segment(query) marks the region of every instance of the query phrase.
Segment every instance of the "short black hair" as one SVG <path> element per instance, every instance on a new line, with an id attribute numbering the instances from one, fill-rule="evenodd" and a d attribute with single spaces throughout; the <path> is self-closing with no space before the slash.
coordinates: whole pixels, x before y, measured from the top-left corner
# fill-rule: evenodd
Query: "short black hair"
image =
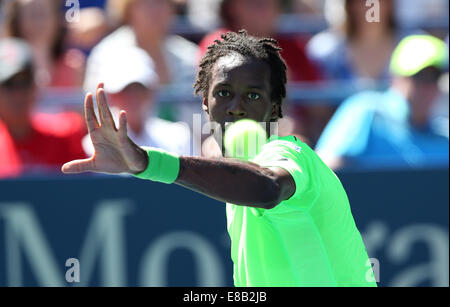
<path id="1" fill-rule="evenodd" d="M 221 36 L 222 40 L 216 40 L 213 44 L 209 46 L 199 65 L 200 69 L 197 75 L 197 79 L 194 85 L 195 94 L 200 95 L 206 98 L 208 95 L 214 65 L 218 59 L 233 53 L 238 53 L 245 57 L 249 57 L 264 61 L 270 66 L 272 92 L 271 93 L 271 100 L 277 104 L 279 108 L 279 118 L 283 117 L 281 108 L 283 101 L 286 96 L 287 67 L 285 62 L 280 55 L 281 49 L 277 41 L 271 38 L 258 38 L 248 35 L 244 29 L 238 32 L 229 32 Z"/>

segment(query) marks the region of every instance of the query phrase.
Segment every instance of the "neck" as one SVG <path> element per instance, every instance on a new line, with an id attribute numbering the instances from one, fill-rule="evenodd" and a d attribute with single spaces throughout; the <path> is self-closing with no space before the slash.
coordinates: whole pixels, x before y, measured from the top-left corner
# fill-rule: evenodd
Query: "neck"
<path id="1" fill-rule="evenodd" d="M 391 90 L 393 90 L 402 95 L 404 99 L 408 100 L 409 95 L 410 97 L 411 87 L 412 86 L 411 84 L 406 78 L 400 77 L 394 77 L 392 81 Z"/>
<path id="2" fill-rule="evenodd" d="M 34 54 L 34 56 L 38 59 L 36 60 L 51 59 L 52 57 L 52 44 L 44 41 L 31 41 L 30 44 L 33 50 Z"/>
<path id="3" fill-rule="evenodd" d="M 164 43 L 164 40 L 165 36 L 163 35 L 152 35 L 148 32 L 140 33 L 139 32 L 135 30 L 136 35 L 136 39 L 138 46 L 139 46 L 148 52 L 151 53 L 152 51 L 161 50 Z"/>
<path id="4" fill-rule="evenodd" d="M 356 34 L 354 38 L 355 41 L 358 41 L 359 44 L 370 45 L 379 45 L 380 41 L 388 41 L 392 39 L 392 35 L 380 26 L 378 26 L 368 25 L 368 26 L 361 28 Z"/>
<path id="5" fill-rule="evenodd" d="M 32 128 L 30 123 L 27 119 L 27 121 L 20 122 L 14 121 L 9 121 L 2 119 L 3 122 L 6 126 L 11 136 L 14 140 L 22 140 L 26 138 L 31 134 Z"/>
<path id="6" fill-rule="evenodd" d="M 417 108 L 414 108 L 414 104 L 411 100 L 411 89 L 412 83 L 408 82 L 403 78 L 394 78 L 393 83 L 392 89 L 398 93 L 408 102 L 410 111 L 409 120 L 410 124 L 415 127 L 419 129 L 424 128 L 428 125 L 429 121 L 429 112 L 426 112 L 422 109 L 418 110 Z"/>
<path id="7" fill-rule="evenodd" d="M 426 128 L 428 124 L 428 118 L 429 118 L 428 114 L 426 114 L 419 112 L 414 112 L 414 110 L 411 110 L 410 121 L 411 125 L 419 129 L 419 130 L 422 129 Z"/>

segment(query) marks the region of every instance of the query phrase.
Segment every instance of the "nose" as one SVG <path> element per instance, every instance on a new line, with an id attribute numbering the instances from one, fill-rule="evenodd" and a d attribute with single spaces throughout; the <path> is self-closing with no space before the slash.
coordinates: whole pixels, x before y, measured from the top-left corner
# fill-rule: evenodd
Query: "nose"
<path id="1" fill-rule="evenodd" d="M 227 110 L 227 114 L 237 119 L 245 118 L 247 116 L 247 112 L 245 110 L 242 106 L 242 104 L 241 99 L 237 98 L 235 99 L 234 99 Z"/>

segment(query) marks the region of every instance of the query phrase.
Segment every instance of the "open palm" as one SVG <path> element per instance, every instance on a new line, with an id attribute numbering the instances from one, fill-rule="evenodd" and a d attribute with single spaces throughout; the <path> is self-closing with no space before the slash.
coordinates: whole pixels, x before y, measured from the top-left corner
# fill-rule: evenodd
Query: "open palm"
<path id="1" fill-rule="evenodd" d="M 106 97 L 102 83 L 97 88 L 96 97 L 100 122 L 97 119 L 94 109 L 93 94 L 86 94 L 85 105 L 85 117 L 87 126 L 95 151 L 93 156 L 89 159 L 72 161 L 63 165 L 62 171 L 67 174 L 87 172 L 94 172 L 115 174 L 120 173 L 131 173 L 136 174 L 144 171 L 148 163 L 147 156 L 144 150 L 135 144 L 127 135 L 127 120 L 125 111 L 120 111 L 119 122 L 119 128 L 116 128 L 111 112 L 108 106 Z"/>

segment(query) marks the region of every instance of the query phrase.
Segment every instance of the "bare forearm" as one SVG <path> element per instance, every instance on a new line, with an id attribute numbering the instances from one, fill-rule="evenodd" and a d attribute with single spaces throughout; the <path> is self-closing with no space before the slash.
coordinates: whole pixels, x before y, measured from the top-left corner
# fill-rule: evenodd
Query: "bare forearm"
<path id="1" fill-rule="evenodd" d="M 234 204 L 269 209 L 273 207 L 279 202 L 282 192 L 282 187 L 275 174 L 271 169 L 263 168 L 256 164 L 232 159 L 211 159 L 195 157 L 180 157 L 180 173 L 176 182 L 178 184 L 195 191 L 206 195 L 217 200 Z"/>

